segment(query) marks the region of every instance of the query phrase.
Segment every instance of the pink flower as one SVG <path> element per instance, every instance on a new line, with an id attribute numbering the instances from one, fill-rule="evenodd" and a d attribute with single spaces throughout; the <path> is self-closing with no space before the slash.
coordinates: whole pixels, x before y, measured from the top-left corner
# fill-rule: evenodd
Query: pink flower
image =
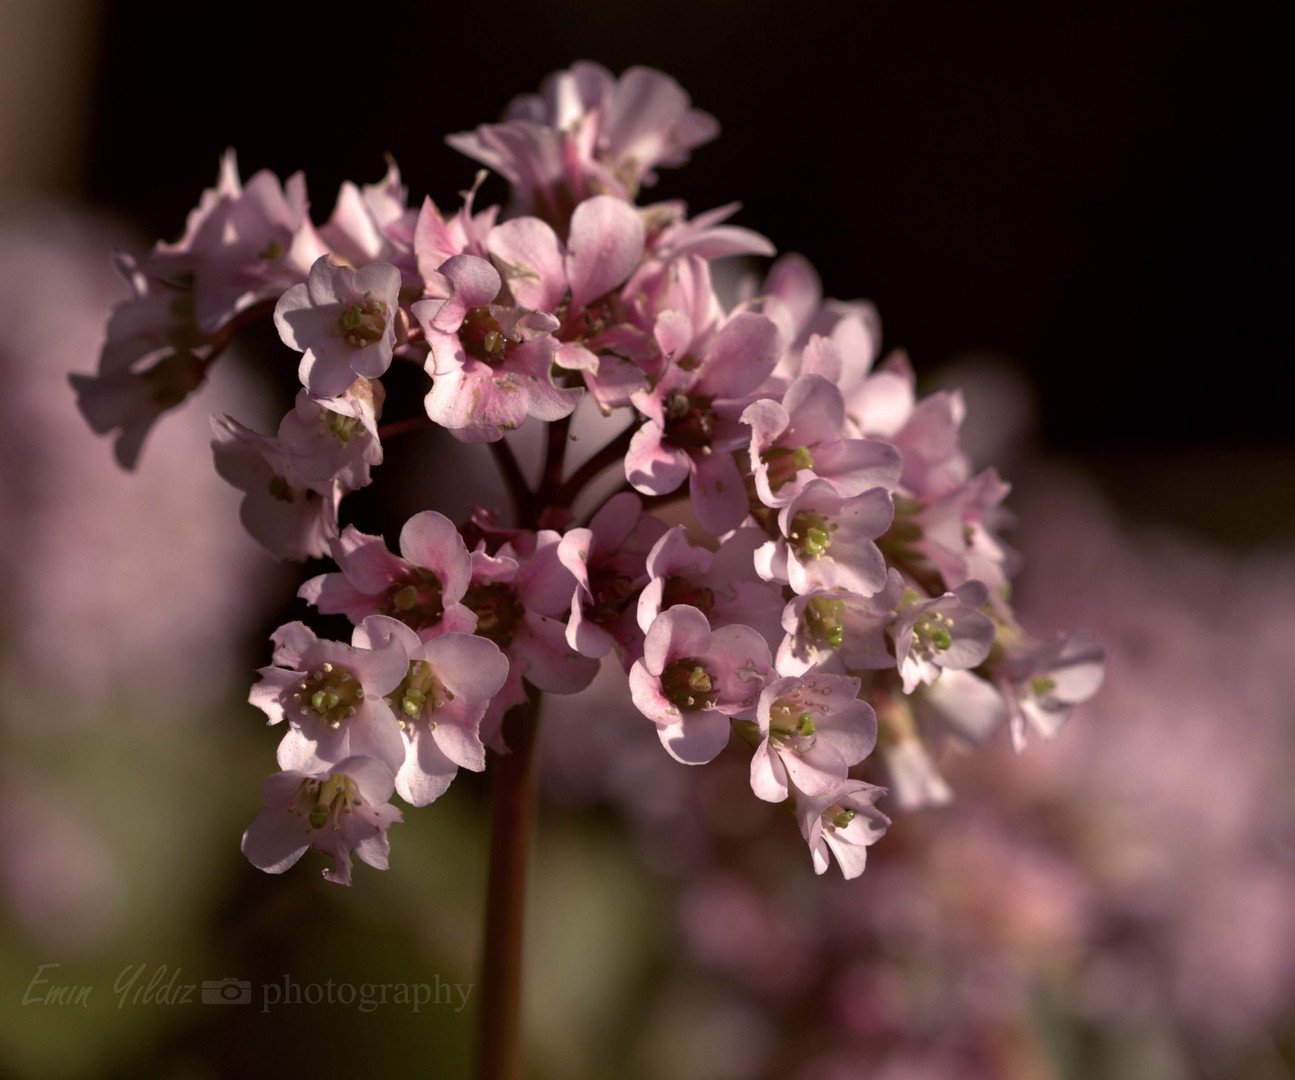
<path id="1" fill-rule="evenodd" d="M 385 263 L 371 263 L 358 270 L 333 265 L 325 255 L 312 264 L 307 282 L 290 288 L 279 298 L 274 314 L 275 324 L 284 343 L 303 354 L 298 370 L 300 380 L 314 398 L 341 396 L 357 377 L 375 378 L 383 374 L 390 365 L 395 344 L 400 273 L 395 267 Z"/>
<path id="2" fill-rule="evenodd" d="M 1007 701 L 1012 743 L 1018 751 L 1024 748 L 1027 729 L 1031 728 L 1045 739 L 1055 736 L 1067 719 L 1074 706 L 1086 701 L 1096 693 L 1103 681 L 1106 651 L 1085 634 L 1077 634 L 1008 657 L 999 674 L 998 683 Z"/>
<path id="3" fill-rule="evenodd" d="M 396 718 L 384 698 L 395 690 L 407 673 L 409 661 L 401 638 L 390 637 L 370 647 L 370 635 L 357 631 L 352 645 L 320 638 L 301 622 L 282 625 L 274 634 L 273 665 L 258 670 L 262 680 L 253 686 L 248 700 L 266 713 L 270 725 L 287 720 L 291 728 L 278 746 L 280 768 L 313 770 L 318 764 L 334 763 L 354 755 L 376 757 L 396 772 L 405 758 L 404 746 Z"/>
<path id="4" fill-rule="evenodd" d="M 399 620 L 425 640 L 449 631 L 472 632 L 477 620 L 462 602 L 472 574 L 472 561 L 460 533 L 450 521 L 438 512 L 426 511 L 411 516 L 400 532 L 400 558 L 390 553 L 381 537 L 364 534 L 349 525 L 332 545 L 332 553 L 342 572 L 320 575 L 304 583 L 297 594 L 326 614 L 344 614 L 358 625 L 369 615 L 386 615 Z"/>
<path id="5" fill-rule="evenodd" d="M 634 663 L 630 673 L 630 689 L 636 707 L 656 724 L 661 742 L 673 758 L 687 764 L 701 764 L 712 760 L 728 742 L 731 717 L 744 718 L 752 714 L 771 666 L 768 645 L 757 631 L 743 625 L 731 625 L 712 630 L 701 610 L 682 604 L 663 612 L 654 622 L 646 635 L 644 657 Z"/>
<path id="6" fill-rule="evenodd" d="M 888 776 L 890 794 L 901 811 L 911 811 L 926 807 L 944 805 L 953 799 L 952 791 L 940 773 L 931 752 L 919 731 L 911 700 L 906 697 L 887 694 L 875 697 L 879 729 L 878 749 Z"/>
<path id="7" fill-rule="evenodd" d="M 783 346 L 776 326 L 768 318 L 748 311 L 736 314 L 707 341 L 695 340 L 692 320 L 678 311 L 668 311 L 657 322 L 655 332 L 663 354 L 671 361 L 652 393 L 633 394 L 634 405 L 649 418 L 634 435 L 626 457 L 626 477 L 638 491 L 648 494 L 668 494 L 691 476 L 690 491 L 694 513 L 703 528 L 718 536 L 738 526 L 749 509 L 745 483 L 732 453 L 747 440 L 739 418 L 750 396 L 774 367 Z"/>
<path id="8" fill-rule="evenodd" d="M 324 871 L 325 879 L 343 885 L 351 885 L 351 852 L 376 869 L 388 868 L 389 846 L 386 834 L 391 824 L 402 821 L 402 811 L 388 803 L 395 783 L 392 772 L 382 761 L 356 755 L 325 769 L 308 772 L 288 770 L 269 776 L 261 787 L 265 807 L 244 832 L 241 846 L 250 863 L 272 874 L 285 872 L 311 847 L 331 857 L 333 869 Z"/>
<path id="9" fill-rule="evenodd" d="M 888 438 L 903 456 L 903 474 L 901 483 L 906 492 L 919 498 L 934 499 L 955 490 L 967 481 L 970 473 L 969 463 L 959 446 L 959 428 L 967 410 L 959 391 L 939 391 L 917 401 L 903 426 Z"/>
<path id="10" fill-rule="evenodd" d="M 382 181 L 359 188 L 350 181 L 343 181 L 332 217 L 318 232 L 334 256 L 357 269 L 376 262 L 388 263 L 397 267 L 406 286 L 422 287 L 413 248 L 418 211 L 407 207 L 408 194 L 395 161 L 388 156 L 388 170 Z"/>
<path id="11" fill-rule="evenodd" d="M 348 491 L 358 490 L 371 482 L 371 468 L 382 463 L 383 453 L 377 432 L 377 417 L 384 395 L 382 384 L 359 377 L 342 395 L 323 399 L 312 398 L 307 390 L 299 391 L 293 408 L 280 423 L 277 440 L 293 455 L 296 474 L 309 486 L 326 491 L 335 479 Z"/>
<path id="12" fill-rule="evenodd" d="M 392 639 L 401 641 L 410 663 L 404 679 L 387 697 L 406 741 L 406 752 L 394 782 L 399 795 L 413 806 L 425 806 L 444 793 L 460 767 L 479 772 L 485 769 L 485 750 L 478 731 L 490 700 L 502 687 L 508 675 L 508 660 L 493 642 L 470 634 L 447 633 L 424 642 L 405 624 L 379 614 L 367 617 L 356 632 L 356 645 L 376 649 Z"/>
<path id="13" fill-rule="evenodd" d="M 898 610 L 896 621 L 891 629 L 899 671 L 905 693 L 911 694 L 919 683 L 933 684 L 945 669 L 964 670 L 975 668 L 987 658 L 994 641 L 995 627 L 992 621 L 977 610 L 988 602 L 988 591 L 982 582 L 969 581 L 938 597 L 925 599 L 910 590 Z"/>
<path id="14" fill-rule="evenodd" d="M 559 344 L 552 334 L 560 324 L 552 315 L 494 303 L 503 283 L 492 264 L 469 254 L 450 258 L 438 271 L 447 298 L 419 301 L 411 306 L 431 349 L 426 366 L 434 381 L 425 402 L 428 416 L 464 442 L 498 441 L 506 431 L 516 429 L 529 416 L 548 422 L 570 415 L 581 395 L 581 391 L 554 386 L 551 370 Z"/>
<path id="15" fill-rule="evenodd" d="M 779 511 L 778 523 L 782 536 L 763 545 L 756 554 L 756 570 L 767 580 L 788 583 L 800 595 L 818 589 L 842 589 L 863 596 L 872 596 L 886 584 L 886 564 L 874 540 L 887 531 L 893 518 L 893 501 L 885 488 L 875 488 L 855 497 L 844 498 L 836 494 L 829 480 L 815 479 L 808 483 L 794 499 Z"/>
<path id="16" fill-rule="evenodd" d="M 912 707 L 920 727 L 930 741 L 950 735 L 965 747 L 976 747 L 984 744 L 1007 719 L 1008 709 L 1004 697 L 994 685 L 969 671 L 946 668 L 936 681 L 925 687 L 919 687 L 913 698 Z"/>
<path id="17" fill-rule="evenodd" d="M 913 553 L 929 561 L 939 573 L 946 587 L 952 589 L 972 579 L 983 581 L 994 597 L 1006 583 L 1015 561 L 1015 553 L 998 539 L 996 530 L 1010 519 L 1000 505 L 1010 490 L 1010 485 L 1001 481 L 994 469 L 988 468 L 957 488 L 906 514 L 905 529 L 916 527 L 914 537 L 909 541 L 903 533 L 895 538 L 907 544 Z"/>
<path id="18" fill-rule="evenodd" d="M 781 625 L 785 633 L 777 653 L 778 671 L 789 674 L 801 674 L 814 666 L 833 672 L 895 668 L 896 659 L 888 644 L 885 631 L 893 622 L 906 586 L 898 571 L 888 568 L 885 587 L 869 598 L 839 589 L 815 589 L 794 598 L 782 612 Z"/>
<path id="19" fill-rule="evenodd" d="M 804 838 L 809 845 L 816 873 L 823 874 L 829 865 L 829 852 L 836 857 L 844 878 L 848 880 L 858 877 L 866 867 L 867 848 L 883 836 L 891 820 L 875 808 L 875 801 L 887 791 L 859 780 L 848 779 L 816 796 L 797 793 L 796 812 Z"/>
<path id="20" fill-rule="evenodd" d="M 540 94 L 518 97 L 509 107 L 501 124 L 479 126 L 474 132 L 448 136 L 448 144 L 502 174 L 513 186 L 513 213 L 535 212 L 557 226 L 565 223 L 573 206 L 591 194 L 606 193 L 633 200 L 640 185 L 653 183 L 655 166 L 683 164 L 690 149 L 714 137 L 719 127 L 712 116 L 691 108 L 688 96 L 672 78 L 650 68 L 634 67 L 615 80 L 601 65 L 583 61 L 546 79 Z"/>
<path id="21" fill-rule="evenodd" d="M 337 511 L 343 491 L 335 480 L 322 485 L 298 472 L 298 457 L 279 440 L 257 434 L 229 417 L 212 418 L 213 438 L 212 445 L 216 469 L 222 478 L 246 494 L 240 508 L 240 518 L 250 534 L 277 558 L 301 560 L 326 554 L 337 531 Z"/>
<path id="22" fill-rule="evenodd" d="M 549 225 L 534 217 L 515 218 L 493 228 L 488 239 L 489 252 L 515 302 L 521 307 L 556 314 L 562 325 L 554 334 L 563 342 L 554 359 L 560 367 L 583 371 L 586 383 L 601 405 L 607 408 L 627 403 L 632 392 L 646 388 L 646 376 L 627 356 L 655 356 L 655 345 L 650 336 L 625 322 L 626 315 L 616 295 L 639 263 L 644 250 L 644 230 L 638 213 L 626 202 L 607 196 L 595 196 L 579 204 L 572 214 L 567 244 L 563 245 Z"/>
<path id="23" fill-rule="evenodd" d="M 683 526 L 676 526 L 659 539 L 648 555 L 646 566 L 650 579 L 637 600 L 638 626 L 646 633 L 660 613 L 682 603 L 698 609 L 717 625 L 738 623 L 755 628 L 775 648 L 782 637 L 780 624 L 783 602 L 780 591 L 757 577 L 753 564 L 754 551 L 767 539 L 761 529 L 743 528 L 733 531 L 715 552 L 688 544 Z"/>
<path id="24" fill-rule="evenodd" d="M 309 217 L 304 176 L 297 172 L 283 186 L 273 174 L 263 169 L 241 186 L 231 151 L 222 162 L 221 178 L 217 190 L 205 194 L 198 211 L 191 215 L 184 239 L 174 247 L 159 246 L 140 268 L 149 276 L 172 282 L 189 281 L 192 285 L 196 326 L 205 333 L 217 330 L 238 314 L 259 303 L 278 298 L 286 289 L 304 280 L 314 262 L 327 252 Z"/>
<path id="25" fill-rule="evenodd" d="M 445 262 L 457 255 L 467 254 L 482 258 L 487 258 L 486 240 L 495 223 L 500 208 L 493 206 L 479 212 L 474 212 L 473 205 L 477 189 L 488 174 L 484 169 L 479 171 L 471 189 L 462 193 L 463 202 L 458 212 L 446 220 L 430 197 L 426 197 L 418 214 L 414 232 L 413 244 L 418 271 L 424 283 L 436 282 L 439 269 Z"/>
<path id="26" fill-rule="evenodd" d="M 633 493 L 619 493 L 607 501 L 591 520 L 589 527 L 571 529 L 562 537 L 557 556 L 576 581 L 566 633 L 567 643 L 583 656 L 600 658 L 616 647 L 632 662 L 641 652 L 641 634 L 637 619 L 637 597 L 648 580 L 646 565 L 648 551 L 666 532 L 666 525 L 654 516 L 643 514 L 641 500 Z"/>
<path id="27" fill-rule="evenodd" d="M 841 438 L 845 420 L 844 401 L 839 390 L 820 375 L 802 375 L 791 384 L 781 404 L 767 397 L 750 404 L 741 417 L 752 429 L 750 452 L 757 493 L 765 505 L 779 508 L 790 502 L 814 478 L 826 479 L 840 496 L 853 496 L 879 486 L 891 491 L 897 486 L 904 463 L 895 447 L 878 440 Z"/>
<path id="28" fill-rule="evenodd" d="M 493 700 L 483 722 L 482 737 L 486 744 L 502 751 L 500 728 L 505 710 L 527 699 L 522 679 L 541 690 L 561 694 L 574 693 L 587 687 L 599 670 L 597 660 L 580 655 L 567 644 L 567 627 L 557 616 L 568 613 L 576 586 L 574 576 L 562 565 L 558 552 L 560 536 L 552 530 L 540 530 L 503 543 L 492 556 L 483 541 L 472 554 L 472 582 L 463 602 L 477 617 L 476 633 L 496 643 L 509 659 L 509 678 Z"/>
<path id="29" fill-rule="evenodd" d="M 810 671 L 805 674 L 774 679 L 761 692 L 756 716 L 762 738 L 752 758 L 750 770 L 751 787 L 757 796 L 773 803 L 787 799 L 790 784 L 806 795 L 817 795 L 833 790 L 846 779 L 848 768 L 864 759 L 876 745 L 877 721 L 870 705 L 857 699 L 860 683 L 859 679 Z"/>
<path id="30" fill-rule="evenodd" d="M 686 256 L 692 256 L 707 260 L 743 255 L 770 256 L 775 254 L 775 246 L 765 237 L 746 227 L 721 224 L 740 209 L 741 203 L 733 202 L 702 213 L 691 219 L 686 218 L 687 206 L 681 199 L 644 206 L 639 212 L 647 229 L 647 256 L 659 265 L 667 265 Z"/>

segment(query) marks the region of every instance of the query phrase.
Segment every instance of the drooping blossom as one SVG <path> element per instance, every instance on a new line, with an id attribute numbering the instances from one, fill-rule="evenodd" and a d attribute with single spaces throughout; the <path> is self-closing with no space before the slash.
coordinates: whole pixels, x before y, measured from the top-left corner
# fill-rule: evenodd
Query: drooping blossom
<path id="1" fill-rule="evenodd" d="M 325 879 L 341 885 L 351 885 L 352 852 L 369 865 L 382 870 L 388 869 L 389 845 L 386 834 L 391 824 L 403 821 L 402 812 L 388 801 L 394 789 L 394 777 L 385 762 L 357 755 L 324 769 L 308 772 L 286 770 L 268 777 L 261 787 L 265 807 L 243 833 L 242 850 L 252 864 L 269 873 L 281 873 L 292 867 L 310 847 L 331 857 L 333 866 L 324 872 Z"/>
<path id="2" fill-rule="evenodd" d="M 1018 750 L 1024 747 L 1027 731 L 1032 730 L 1044 738 L 1052 738 L 1066 721 L 1075 706 L 1090 699 L 1100 687 L 1104 676 L 1106 650 L 1095 644 L 1087 634 L 1066 637 L 1010 656 L 1003 665 L 998 681 L 1007 701 L 1012 741 Z"/>
<path id="3" fill-rule="evenodd" d="M 617 647 L 627 658 L 627 665 L 639 657 L 642 633 L 637 616 L 639 594 L 648 581 L 647 555 L 668 528 L 659 518 L 642 512 L 641 500 L 633 493 L 619 493 L 606 502 L 586 528 L 569 529 L 560 542 L 557 556 L 576 581 L 566 633 L 567 643 L 582 655 L 599 659 Z"/>
<path id="4" fill-rule="evenodd" d="M 830 862 L 829 854 L 835 856 L 844 878 L 848 880 L 859 876 L 865 868 L 868 847 L 880 839 L 892 822 L 875 807 L 875 801 L 885 793 L 885 789 L 857 780 L 848 779 L 815 795 L 797 793 L 796 810 L 802 834 L 809 846 L 816 874 L 824 874 Z"/>
<path id="5" fill-rule="evenodd" d="M 491 555 L 482 541 L 472 553 L 472 579 L 463 602 L 476 616 L 476 633 L 496 643 L 509 659 L 508 679 L 493 700 L 482 725 L 482 741 L 498 750 L 503 747 L 500 731 L 504 712 L 526 699 L 524 681 L 543 691 L 569 695 L 588 686 L 598 671 L 598 660 L 578 654 L 567 642 L 567 627 L 560 618 L 569 612 L 576 581 L 559 559 L 560 536 L 552 530 L 539 530 L 502 543 Z"/>
<path id="6" fill-rule="evenodd" d="M 915 593 L 905 597 L 897 612 L 897 617 L 892 629 L 896 658 L 905 693 L 911 693 L 919 683 L 932 684 L 945 669 L 964 670 L 975 668 L 988 657 L 995 635 L 995 626 L 990 619 L 979 611 L 988 601 L 988 591 L 981 581 L 969 581 L 938 597 L 923 599 Z"/>
<path id="7" fill-rule="evenodd" d="M 322 485 L 298 471 L 297 456 L 279 440 L 255 433 L 231 418 L 212 418 L 213 452 L 217 473 L 230 484 L 246 493 L 240 508 L 240 518 L 250 534 L 277 558 L 302 560 L 325 555 L 337 531 L 337 509 L 342 496 L 341 485 L 334 480 Z"/>
<path id="8" fill-rule="evenodd" d="M 857 698 L 861 682 L 855 678 L 810 671 L 802 675 L 783 676 L 770 681 L 761 692 L 756 719 L 761 737 L 751 761 L 751 785 L 757 797 L 774 802 L 786 799 L 792 786 L 805 795 L 819 795 L 846 780 L 848 768 L 862 761 L 875 747 L 877 728 L 873 708 Z"/>

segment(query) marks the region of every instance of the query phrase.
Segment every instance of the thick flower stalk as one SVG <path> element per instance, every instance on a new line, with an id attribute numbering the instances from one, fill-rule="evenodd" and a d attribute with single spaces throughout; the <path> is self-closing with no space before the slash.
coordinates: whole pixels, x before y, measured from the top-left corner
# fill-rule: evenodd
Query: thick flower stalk
<path id="1" fill-rule="evenodd" d="M 394 163 L 377 185 L 345 185 L 328 222 L 312 224 L 300 173 L 283 185 L 266 171 L 241 184 L 231 152 L 177 242 L 120 262 L 133 292 L 112 317 L 97 376 L 73 376 L 83 412 L 97 431 L 117 433 L 118 457 L 132 465 L 151 423 L 202 383 L 230 338 L 251 321 L 271 317 L 285 346 L 298 353 L 299 399 L 273 437 L 217 417 L 213 445 L 219 473 L 246 493 L 241 515 L 250 533 L 279 559 L 330 558 L 336 566 L 305 581 L 300 594 L 321 612 L 347 615 L 356 627 L 350 643 L 321 640 L 299 622 L 281 628 L 251 700 L 286 729 L 262 813 L 243 840 L 254 864 L 279 873 L 312 847 L 331 858 L 330 880 L 350 883 L 350 853 L 385 868 L 392 790 L 414 807 L 435 801 L 461 768 L 486 769 L 485 747 L 508 754 L 510 709 L 528 725 L 519 740 L 528 757 L 538 693 L 574 694 L 589 685 L 605 656 L 620 662 L 638 708 L 679 763 L 703 765 L 732 745 L 750 749 L 752 797 L 785 804 L 820 874 L 833 857 L 849 879 L 889 823 L 876 804 L 906 810 L 950 798 L 937 758 L 946 743 L 974 745 L 1006 726 L 1019 750 L 1030 732 L 1049 738 L 1101 682 L 1104 652 L 1083 637 L 1036 641 L 1014 619 L 1008 583 L 1017 561 L 1000 536 L 1008 487 L 991 467 L 976 473 L 958 443 L 965 405 L 956 391 L 918 397 L 909 361 L 899 352 L 880 362 L 880 321 L 869 303 L 829 301 L 805 259 L 784 254 L 727 309 L 712 286 L 712 261 L 775 254 L 759 234 L 725 223 L 735 205 L 689 218 L 683 203 L 639 203 L 656 167 L 679 165 L 718 128 L 667 75 L 638 67 L 616 78 L 596 64 L 580 63 L 514 103 L 503 121 L 449 140 L 514 185 L 507 207 L 474 208 L 475 186 L 448 217 L 429 199 L 411 206 Z M 505 529 L 489 507 L 458 526 L 430 508 L 411 517 L 393 550 L 345 523 L 345 495 L 371 483 L 387 437 L 435 423 L 465 443 L 490 443 L 510 490 L 516 519 Z M 616 433 L 579 469 L 565 463 L 569 417 L 586 397 Z M 526 423 L 550 427 L 539 487 L 529 490 L 503 436 Z M 390 400 L 381 382 L 391 363 L 415 364 L 427 374 L 421 399 Z M 608 469 L 625 482 L 583 521 L 572 516 L 577 497 Z M 674 501 L 696 524 L 672 527 L 656 510 Z M 511 783 L 525 783 L 525 764 L 503 770 Z"/>

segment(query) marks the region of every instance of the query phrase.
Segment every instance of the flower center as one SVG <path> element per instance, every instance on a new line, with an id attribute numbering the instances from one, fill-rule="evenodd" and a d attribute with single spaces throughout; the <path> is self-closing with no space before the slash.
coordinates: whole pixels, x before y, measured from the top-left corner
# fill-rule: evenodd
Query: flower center
<path id="1" fill-rule="evenodd" d="M 845 607 L 844 600 L 816 597 L 807 604 L 801 620 L 810 639 L 824 642 L 834 648 L 840 647 L 843 640 L 843 627 L 840 621 Z"/>
<path id="2" fill-rule="evenodd" d="M 666 400 L 664 438 L 672 446 L 687 449 L 709 448 L 712 439 L 716 418 L 709 399 L 695 399 L 681 393 L 674 393 Z"/>
<path id="3" fill-rule="evenodd" d="M 487 638 L 503 649 L 510 645 L 525 614 L 525 608 L 512 585 L 504 583 L 489 583 L 471 587 L 464 598 L 465 605 L 475 612 L 478 620 L 476 634 Z"/>
<path id="4" fill-rule="evenodd" d="M 382 340 L 386 330 L 388 318 L 387 306 L 367 293 L 362 303 L 346 305 L 338 319 L 338 326 L 346 343 L 354 348 L 363 348 Z"/>
<path id="5" fill-rule="evenodd" d="M 697 711 L 708 706 L 707 696 L 713 691 L 713 679 L 711 673 L 697 659 L 685 658 L 671 664 L 662 672 L 661 683 L 664 696 L 677 708 L 686 712 Z"/>
<path id="6" fill-rule="evenodd" d="M 927 612 L 918 619 L 913 629 L 915 647 L 924 654 L 928 656 L 948 650 L 952 643 L 951 628 L 955 625 L 951 616 L 935 612 Z"/>
<path id="7" fill-rule="evenodd" d="M 291 697 L 301 717 L 308 717 L 314 714 L 321 722 L 334 729 L 338 728 L 342 721 L 354 716 L 359 704 L 364 698 L 364 690 L 349 671 L 326 662 L 298 683 Z"/>
<path id="8" fill-rule="evenodd" d="M 813 468 L 814 460 L 808 448 L 802 445 L 793 449 L 788 447 L 774 446 L 763 452 L 760 457 L 767 467 L 769 487 L 775 492 L 794 478 L 799 470 Z"/>
<path id="9" fill-rule="evenodd" d="M 348 777 L 342 774 L 333 774 L 325 780 L 306 779 L 301 782 L 289 803 L 288 810 L 297 816 L 306 815 L 311 828 L 317 830 L 331 824 L 334 830 L 340 829 L 340 817 L 351 812 L 363 804 L 357 785 Z"/>
<path id="10" fill-rule="evenodd" d="M 401 728 L 420 719 L 425 719 L 430 729 L 435 729 L 436 724 L 431 715 L 448 702 L 454 700 L 454 695 L 440 682 L 427 662 L 419 660 L 411 662 L 407 676 L 392 694 L 387 698 L 396 714 Z"/>
<path id="11" fill-rule="evenodd" d="M 348 416 L 326 409 L 321 409 L 320 416 L 322 430 L 320 435 L 330 432 L 335 436 L 341 446 L 345 446 L 355 434 L 357 428 L 363 428 L 361 421 L 357 418 Z"/>
<path id="12" fill-rule="evenodd" d="M 508 340 L 501 326 L 488 306 L 479 306 L 468 311 L 459 330 L 459 337 L 466 353 L 476 359 L 492 365 L 498 365 L 505 360 Z"/>
<path id="13" fill-rule="evenodd" d="M 812 714 L 798 692 L 776 701 L 771 708 L 769 741 L 773 745 L 801 755 L 812 748 L 816 740 L 816 729 Z"/>
<path id="14" fill-rule="evenodd" d="M 391 584 L 378 608 L 378 612 L 398 619 L 416 632 L 437 624 L 443 615 L 442 586 L 436 574 L 429 570 L 419 567 L 411 567 L 406 573 Z"/>
<path id="15" fill-rule="evenodd" d="M 663 611 L 677 605 L 686 605 L 695 607 L 709 616 L 714 607 L 715 599 L 713 590 L 703 585 L 699 585 L 685 578 L 679 577 L 668 578 L 663 587 L 661 607 Z"/>
<path id="16" fill-rule="evenodd" d="M 632 577 L 612 569 L 595 570 L 590 576 L 590 584 L 594 602 L 585 610 L 588 617 L 596 623 L 603 624 L 613 621 L 623 612 L 636 591 Z"/>
<path id="17" fill-rule="evenodd" d="M 818 558 L 827 552 L 832 543 L 831 533 L 837 530 L 837 523 L 830 523 L 819 513 L 809 510 L 802 510 L 792 518 L 789 539 L 793 547 L 802 559 Z"/>
<path id="18" fill-rule="evenodd" d="M 824 828 L 830 831 L 844 830 L 856 816 L 856 811 L 842 807 L 838 804 L 834 804 L 822 813 Z"/>
<path id="19" fill-rule="evenodd" d="M 1057 684 L 1054 680 L 1046 676 L 1039 675 L 1032 678 L 1029 682 L 1030 689 L 1036 698 L 1043 699 L 1055 689 Z"/>

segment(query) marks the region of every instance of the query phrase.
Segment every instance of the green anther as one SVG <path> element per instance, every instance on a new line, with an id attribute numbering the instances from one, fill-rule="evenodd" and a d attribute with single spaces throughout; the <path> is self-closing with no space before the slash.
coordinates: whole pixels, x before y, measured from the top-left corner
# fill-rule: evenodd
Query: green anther
<path id="1" fill-rule="evenodd" d="M 360 423 L 357 419 L 325 410 L 326 423 L 328 428 L 343 446 L 347 444 L 353 435 L 355 429 Z"/>
<path id="2" fill-rule="evenodd" d="M 807 553 L 815 556 L 820 555 L 830 547 L 831 540 L 830 535 L 826 530 L 812 526 L 806 532 L 804 548 Z"/>
<path id="3" fill-rule="evenodd" d="M 842 829 L 846 828 L 856 815 L 854 810 L 847 809 L 842 809 L 831 818 L 831 825 L 836 829 Z"/>
<path id="4" fill-rule="evenodd" d="M 949 649 L 952 643 L 952 638 L 950 632 L 946 629 L 942 627 L 934 631 L 931 637 L 932 643 L 937 650 L 943 651 Z"/>
<path id="5" fill-rule="evenodd" d="M 1031 687 L 1036 696 L 1042 697 L 1052 691 L 1056 686 L 1056 681 L 1044 676 L 1036 676 L 1031 681 Z"/>
<path id="6" fill-rule="evenodd" d="M 813 735 L 816 729 L 811 714 L 807 711 L 799 713 L 796 729 L 797 733 L 804 736 Z"/>
<path id="7" fill-rule="evenodd" d="M 419 590 L 416 586 L 411 584 L 399 589 L 392 598 L 391 605 L 396 612 L 403 612 L 411 610 L 419 603 Z"/>
<path id="8" fill-rule="evenodd" d="M 793 457 L 793 462 L 797 470 L 812 469 L 814 464 L 813 458 L 808 450 L 805 446 L 799 446 L 795 451 Z"/>
<path id="9" fill-rule="evenodd" d="M 712 687 L 712 681 L 707 671 L 699 665 L 694 667 L 687 680 L 689 688 L 699 693 L 707 693 L 711 691 Z"/>
<path id="10" fill-rule="evenodd" d="M 284 249 L 277 241 L 271 240 L 262 251 L 257 254 L 259 258 L 265 260 L 271 260 L 279 258 L 284 254 Z"/>
<path id="11" fill-rule="evenodd" d="M 825 636 L 829 645 L 836 648 L 841 646 L 843 639 L 843 627 L 837 625 L 829 629 Z"/>

